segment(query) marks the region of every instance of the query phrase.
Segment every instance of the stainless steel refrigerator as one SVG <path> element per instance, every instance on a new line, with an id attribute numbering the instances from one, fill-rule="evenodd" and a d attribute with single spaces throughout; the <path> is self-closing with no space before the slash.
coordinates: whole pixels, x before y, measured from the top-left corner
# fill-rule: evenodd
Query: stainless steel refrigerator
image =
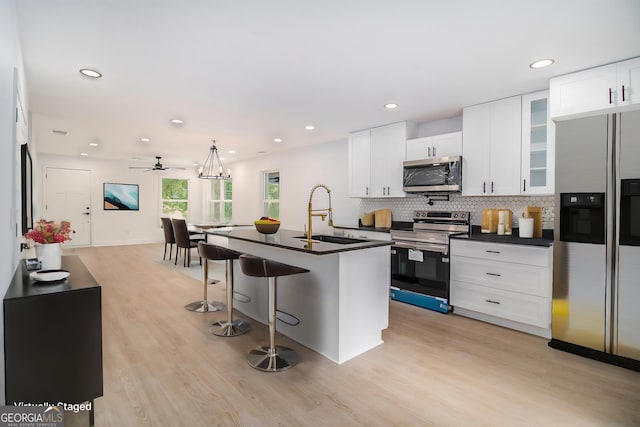
<path id="1" fill-rule="evenodd" d="M 571 120 L 556 123 L 556 193 L 552 335 L 550 346 L 640 371 L 640 110 Z"/>

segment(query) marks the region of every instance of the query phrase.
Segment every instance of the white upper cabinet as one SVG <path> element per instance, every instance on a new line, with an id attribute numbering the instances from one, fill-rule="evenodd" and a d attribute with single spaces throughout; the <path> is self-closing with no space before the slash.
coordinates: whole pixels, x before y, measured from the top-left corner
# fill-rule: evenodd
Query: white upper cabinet
<path id="1" fill-rule="evenodd" d="M 509 195 L 520 194 L 519 184 L 520 180 L 521 138 L 522 114 L 521 97 L 517 96 L 487 103 L 463 108 L 463 179 L 462 194 L 467 196 L 490 195 Z"/>
<path id="2" fill-rule="evenodd" d="M 617 81 L 620 92 L 620 98 L 618 104 L 624 106 L 640 104 L 640 58 L 637 58 L 622 62 L 617 65 Z"/>
<path id="3" fill-rule="evenodd" d="M 348 142 L 349 186 L 349 197 L 369 197 L 371 162 L 370 137 L 370 130 L 366 129 L 361 131 L 350 133 Z"/>
<path id="4" fill-rule="evenodd" d="M 462 131 L 444 134 L 407 140 L 406 145 L 406 160 L 416 160 L 437 157 L 462 156 Z"/>
<path id="5" fill-rule="evenodd" d="M 402 163 L 405 157 L 405 148 L 406 140 L 415 136 L 415 125 L 406 121 L 392 124 L 352 133 L 349 136 L 349 197 L 404 197 L 405 193 L 402 189 L 403 167 Z"/>
<path id="6" fill-rule="evenodd" d="M 555 134 L 555 124 L 551 121 L 548 105 L 548 90 L 522 96 L 522 129 L 521 194 L 525 195 L 554 194 Z"/>
<path id="7" fill-rule="evenodd" d="M 596 113 L 620 110 L 630 106 L 640 104 L 640 57 L 629 60 L 594 68 L 550 79 L 550 108 L 551 118 L 560 120 L 587 116 Z"/>

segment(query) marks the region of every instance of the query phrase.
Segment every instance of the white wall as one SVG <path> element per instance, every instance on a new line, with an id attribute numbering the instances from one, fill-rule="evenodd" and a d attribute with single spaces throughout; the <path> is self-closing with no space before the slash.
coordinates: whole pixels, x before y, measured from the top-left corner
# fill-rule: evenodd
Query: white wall
<path id="1" fill-rule="evenodd" d="M 91 192 L 92 246 L 102 246 L 159 242 L 164 240 L 160 224 L 161 211 L 160 192 L 162 177 L 189 179 L 189 207 L 190 215 L 187 221 L 196 223 L 201 222 L 203 217 L 202 196 L 203 181 L 197 178 L 194 171 L 167 171 L 162 173 L 128 169 L 128 162 L 97 159 L 40 154 L 38 158 L 38 166 L 41 177 L 37 187 L 45 189 L 45 170 L 50 167 L 89 170 L 91 174 Z M 140 211 L 104 211 L 103 206 L 103 182 L 139 184 L 140 204 Z M 38 213 L 34 215 L 36 220 L 45 213 L 43 190 L 37 193 L 38 201 Z"/>
<path id="2" fill-rule="evenodd" d="M 19 144 L 16 140 L 15 133 L 15 105 L 16 91 L 20 90 L 25 108 L 28 108 L 23 64 L 18 31 L 16 26 L 17 18 L 14 1 L 0 1 L 0 200 L 4 201 L 0 210 L 0 271 L 0 294 L 4 296 L 18 263 L 21 226 L 21 207 L 18 201 L 20 197 L 20 155 Z M 0 305 L 0 403 L 5 401 L 3 314 Z"/>
<path id="3" fill-rule="evenodd" d="M 254 220 L 262 216 L 262 171 L 271 170 L 279 170 L 281 187 L 280 212 L 281 228 L 302 231 L 307 221 L 307 209 L 310 191 L 317 184 L 324 184 L 331 188 L 334 225 L 357 225 L 358 221 L 359 199 L 348 198 L 348 146 L 347 139 L 342 140 L 266 155 L 251 160 L 230 164 L 233 180 L 233 222 L 239 224 L 252 224 Z M 324 189 L 317 189 L 314 194 L 313 207 L 317 209 L 328 207 L 328 198 Z M 328 232 L 327 221 L 323 222 L 317 217 L 313 219 L 313 232 Z"/>
<path id="4" fill-rule="evenodd" d="M 451 118 L 430 122 L 418 124 L 418 137 L 425 137 L 449 133 L 454 132 L 462 131 L 462 114 Z"/>
<path id="5" fill-rule="evenodd" d="M 160 225 L 160 181 L 162 177 L 190 179 L 190 213 L 189 222 L 195 223 L 204 222 L 206 207 L 202 204 L 210 182 L 198 179 L 193 171 L 179 171 L 160 174 L 129 169 L 126 162 L 97 159 L 39 154 L 37 167 L 39 178 L 34 178 L 38 189 L 45 189 L 45 170 L 50 167 L 91 170 L 92 246 L 98 246 L 160 242 L 164 239 Z M 331 190 L 335 225 L 356 225 L 359 217 L 359 199 L 348 198 L 347 177 L 347 139 L 282 152 L 228 165 L 232 170 L 233 182 L 233 223 L 238 224 L 250 224 L 262 215 L 262 172 L 266 170 L 279 170 L 281 179 L 280 219 L 284 228 L 302 231 L 307 221 L 307 208 L 310 190 L 316 184 L 326 184 Z M 116 211 L 104 211 L 102 207 L 103 182 L 131 183 L 140 185 L 140 211 L 134 212 Z M 328 207 L 328 196 L 322 188 L 314 192 L 314 208 Z M 37 196 L 35 220 L 44 214 L 44 193 L 37 189 Z M 330 232 L 327 223 L 316 217 L 314 221 L 314 232 Z"/>

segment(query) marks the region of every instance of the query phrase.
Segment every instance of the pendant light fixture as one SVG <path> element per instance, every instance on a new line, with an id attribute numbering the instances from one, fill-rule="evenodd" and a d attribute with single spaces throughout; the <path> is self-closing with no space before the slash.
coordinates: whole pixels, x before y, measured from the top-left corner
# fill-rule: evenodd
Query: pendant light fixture
<path id="1" fill-rule="evenodd" d="M 224 168 L 218 154 L 217 148 L 214 140 L 212 140 L 212 144 L 208 155 L 203 165 L 199 168 L 198 177 L 202 179 L 212 179 L 227 180 L 231 178 L 231 172 L 228 168 L 225 174 Z"/>

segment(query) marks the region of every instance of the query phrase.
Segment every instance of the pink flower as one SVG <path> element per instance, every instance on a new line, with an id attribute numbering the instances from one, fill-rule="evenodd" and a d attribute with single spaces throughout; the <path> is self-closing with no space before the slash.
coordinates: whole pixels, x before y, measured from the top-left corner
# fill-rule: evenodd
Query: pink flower
<path id="1" fill-rule="evenodd" d="M 62 220 L 60 226 L 53 221 L 49 221 L 42 219 L 36 222 L 33 229 L 28 231 L 24 236 L 27 239 L 33 240 L 34 242 L 42 244 L 51 243 L 62 243 L 67 240 L 71 240 L 70 234 L 76 232 L 71 229 L 70 222 Z"/>

